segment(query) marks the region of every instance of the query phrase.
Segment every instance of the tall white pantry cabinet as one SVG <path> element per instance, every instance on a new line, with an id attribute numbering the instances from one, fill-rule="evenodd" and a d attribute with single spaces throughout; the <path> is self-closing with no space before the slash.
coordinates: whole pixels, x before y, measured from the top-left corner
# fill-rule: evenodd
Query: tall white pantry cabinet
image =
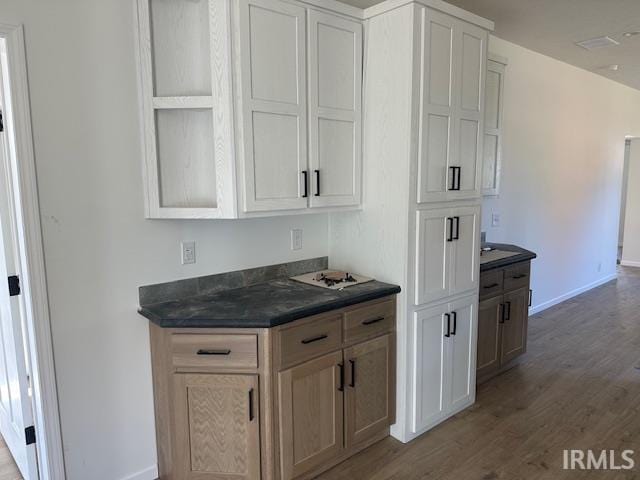
<path id="1" fill-rule="evenodd" d="M 404 289 L 398 300 L 398 331 L 397 424 L 391 429 L 394 437 L 407 442 L 475 402 L 475 383 L 480 237 L 480 209 L 484 128 L 484 93 L 488 32 L 493 29 L 493 23 L 438 0 L 421 0 L 413 2 L 387 2 L 365 10 L 365 38 L 363 148 L 365 163 L 363 186 L 363 211 L 330 215 L 330 265 L 368 273 L 381 280 L 398 284 Z"/>

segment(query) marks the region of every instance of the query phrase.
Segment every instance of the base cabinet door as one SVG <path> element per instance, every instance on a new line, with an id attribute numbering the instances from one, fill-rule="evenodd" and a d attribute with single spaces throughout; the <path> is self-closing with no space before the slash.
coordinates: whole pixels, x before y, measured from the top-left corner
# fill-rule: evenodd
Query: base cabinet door
<path id="1" fill-rule="evenodd" d="M 347 448 L 365 442 L 385 430 L 395 422 L 395 341 L 393 335 L 386 335 L 375 339 L 356 345 L 345 350 L 345 363 L 347 384 L 345 388 L 346 401 L 345 410 L 345 435 Z"/>
<path id="2" fill-rule="evenodd" d="M 260 479 L 260 461 L 258 377 L 253 375 L 183 374 L 174 374 L 176 445 L 174 462 L 176 473 L 175 478 L 189 480 L 253 480 Z"/>
<path id="3" fill-rule="evenodd" d="M 280 409 L 279 413 L 281 452 L 281 470 L 283 479 L 291 479 L 311 470 L 339 455 L 343 449 L 343 415 L 344 367 L 342 350 L 320 357 L 279 373 L 279 395 Z"/>
<path id="4" fill-rule="evenodd" d="M 451 335 L 449 339 L 450 361 L 450 378 L 449 382 L 450 388 L 450 406 L 449 411 L 456 411 L 473 403 L 475 396 L 476 360 L 476 307 L 477 297 L 473 297 L 450 303 L 451 329 Z"/>
<path id="5" fill-rule="evenodd" d="M 480 302 L 478 314 L 478 331 L 477 354 L 477 377 L 481 379 L 494 373 L 499 370 L 500 366 L 501 344 L 501 330 L 502 296 L 497 296 Z"/>
<path id="6" fill-rule="evenodd" d="M 501 362 L 505 364 L 526 352 L 528 316 L 528 309 L 529 289 L 525 287 L 506 294 L 504 296 L 504 309 L 505 307 L 504 321 L 502 325 L 502 341 Z"/>

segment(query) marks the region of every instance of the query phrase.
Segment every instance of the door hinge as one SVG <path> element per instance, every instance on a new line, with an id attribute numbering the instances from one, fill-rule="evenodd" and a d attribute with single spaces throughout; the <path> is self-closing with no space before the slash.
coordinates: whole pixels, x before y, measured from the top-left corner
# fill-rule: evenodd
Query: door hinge
<path id="1" fill-rule="evenodd" d="M 19 277 L 15 275 L 13 276 L 9 276 L 8 278 L 9 294 L 11 296 L 15 296 L 19 295 L 21 291 L 20 286 Z"/>
<path id="2" fill-rule="evenodd" d="M 26 444 L 27 446 L 36 443 L 36 439 L 35 428 L 34 426 L 30 426 L 25 428 L 25 436 Z"/>

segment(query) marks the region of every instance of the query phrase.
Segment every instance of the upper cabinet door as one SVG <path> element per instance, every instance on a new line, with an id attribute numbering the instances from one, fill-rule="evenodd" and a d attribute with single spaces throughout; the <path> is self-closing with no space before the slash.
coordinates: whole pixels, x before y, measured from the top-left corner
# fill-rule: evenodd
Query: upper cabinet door
<path id="1" fill-rule="evenodd" d="M 422 110 L 420 118 L 418 161 L 418 203 L 423 203 L 473 198 L 480 196 L 480 184 L 479 167 L 481 163 L 482 130 L 484 102 L 483 96 L 486 56 L 486 32 L 482 29 L 424 7 L 422 20 L 423 40 L 421 51 L 423 68 L 422 77 Z"/>
<path id="2" fill-rule="evenodd" d="M 244 186 L 244 210 L 248 212 L 257 211 L 299 209 L 307 207 L 303 172 L 307 170 L 306 101 L 306 32 L 305 9 L 281 0 L 240 0 L 239 6 L 242 106 L 244 165 L 242 171 Z"/>
<path id="3" fill-rule="evenodd" d="M 362 25 L 342 18 L 309 9 L 309 42 L 309 114 L 310 206 L 315 207 L 359 205 L 361 195 L 361 171 L 362 167 L 361 150 L 362 115 L 361 108 L 362 86 Z"/>
<path id="4" fill-rule="evenodd" d="M 485 97 L 484 150 L 482 176 L 482 194 L 488 196 L 499 195 L 501 170 L 502 142 L 503 104 L 504 80 L 506 63 L 506 59 L 490 56 L 487 65 Z"/>

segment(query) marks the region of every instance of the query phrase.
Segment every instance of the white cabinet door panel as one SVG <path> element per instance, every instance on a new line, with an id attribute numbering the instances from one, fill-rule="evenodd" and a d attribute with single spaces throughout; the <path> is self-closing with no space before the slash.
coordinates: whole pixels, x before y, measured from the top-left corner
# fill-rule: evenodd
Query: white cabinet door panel
<path id="1" fill-rule="evenodd" d="M 361 196 L 361 144 L 362 26 L 358 23 L 313 10 L 309 10 L 309 148 L 310 174 L 309 202 L 311 207 L 359 205 Z"/>
<path id="2" fill-rule="evenodd" d="M 484 49 L 484 41 L 485 35 L 484 31 L 479 29 L 475 32 L 470 30 L 470 26 L 463 24 L 461 51 L 460 106 L 463 111 L 480 113 L 481 109 L 482 89 L 482 76 Z"/>
<path id="3" fill-rule="evenodd" d="M 449 356 L 447 342 L 450 339 L 445 337 L 447 326 L 445 316 L 448 312 L 448 304 L 415 312 L 413 329 L 414 341 L 413 387 L 414 391 L 412 431 L 416 433 L 432 425 L 444 415 L 448 407 L 448 400 L 444 394 L 450 390 L 446 382 L 447 357 Z"/>
<path id="4" fill-rule="evenodd" d="M 458 133 L 458 165 L 460 168 L 457 181 L 459 185 L 459 194 L 463 194 L 477 191 L 476 186 L 478 183 L 477 178 L 479 170 L 477 167 L 479 163 L 478 146 L 480 144 L 479 129 L 479 122 L 476 120 L 460 119 Z"/>
<path id="5" fill-rule="evenodd" d="M 480 248 L 479 229 L 480 207 L 466 207 L 455 209 L 455 239 L 452 243 L 454 252 L 450 259 L 451 263 L 451 287 L 450 294 L 455 295 L 468 291 L 477 290 L 479 278 L 479 258 Z"/>
<path id="6" fill-rule="evenodd" d="M 443 209 L 439 210 L 425 210 L 417 212 L 416 227 L 417 234 L 416 243 L 416 273 L 415 304 L 420 305 L 447 296 L 450 288 L 450 260 L 453 242 L 450 238 L 450 227 L 451 209 Z"/>
<path id="7" fill-rule="evenodd" d="M 451 317 L 451 336 L 448 340 L 450 353 L 449 362 L 450 370 L 449 374 L 450 378 L 448 384 L 450 388 L 448 394 L 450 399 L 449 410 L 456 411 L 473 402 L 475 395 L 476 349 L 477 321 L 477 297 L 473 296 L 450 304 L 449 308 Z"/>
<path id="8" fill-rule="evenodd" d="M 241 171 L 244 188 L 244 208 L 246 212 L 306 208 L 308 199 L 303 197 L 302 171 L 307 170 L 306 99 L 306 13 L 304 8 L 278 0 L 240 0 L 239 7 L 241 66 L 244 167 Z"/>
<path id="9" fill-rule="evenodd" d="M 482 177 L 482 195 L 498 195 L 500 188 L 501 164 L 501 141 L 503 117 L 502 112 L 504 85 L 504 78 L 506 65 L 503 58 L 500 62 L 492 60 L 487 61 L 485 96 L 484 146 Z"/>

